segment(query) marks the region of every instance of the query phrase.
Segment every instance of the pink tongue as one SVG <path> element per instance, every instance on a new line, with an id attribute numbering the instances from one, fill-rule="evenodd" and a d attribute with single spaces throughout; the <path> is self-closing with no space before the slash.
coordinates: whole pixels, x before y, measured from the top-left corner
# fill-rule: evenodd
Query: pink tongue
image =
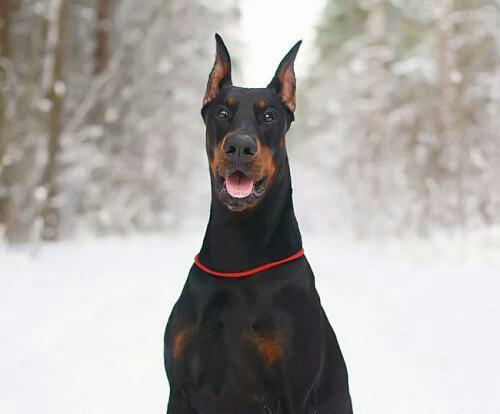
<path id="1" fill-rule="evenodd" d="M 240 172 L 236 172 L 227 177 L 226 182 L 226 188 L 228 192 L 232 197 L 239 198 L 243 198 L 248 196 L 251 194 L 253 186 L 253 180 Z"/>

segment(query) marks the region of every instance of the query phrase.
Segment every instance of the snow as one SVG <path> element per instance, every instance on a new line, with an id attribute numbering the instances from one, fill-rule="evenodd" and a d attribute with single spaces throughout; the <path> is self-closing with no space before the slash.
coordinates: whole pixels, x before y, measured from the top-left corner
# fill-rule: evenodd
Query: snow
<path id="1" fill-rule="evenodd" d="M 192 234 L 141 236 L 55 243 L 31 250 L 0 247 L 0 414 L 36 412 L 56 414 L 165 412 L 168 395 L 168 387 L 163 367 L 163 330 L 171 308 L 179 293 L 202 237 L 201 231 Z M 359 414 L 497 414 L 500 410 L 499 356 L 500 338 L 499 272 L 500 252 L 474 242 L 472 247 L 451 240 L 452 250 L 447 243 L 421 242 L 380 245 L 304 235 L 305 249 L 315 272 L 322 302 L 337 334 L 348 365 L 355 412 Z"/>

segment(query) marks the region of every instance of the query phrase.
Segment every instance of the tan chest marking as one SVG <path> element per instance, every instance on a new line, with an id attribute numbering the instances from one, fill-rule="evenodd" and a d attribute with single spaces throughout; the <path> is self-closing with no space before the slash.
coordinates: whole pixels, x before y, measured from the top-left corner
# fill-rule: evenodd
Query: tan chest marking
<path id="1" fill-rule="evenodd" d="M 195 332 L 195 327 L 188 327 L 181 330 L 174 335 L 172 342 L 172 355 L 175 360 L 181 358 L 187 345 L 190 343 Z"/>
<path id="2" fill-rule="evenodd" d="M 283 353 L 283 348 L 278 337 L 265 336 L 257 334 L 252 337 L 252 341 L 256 347 L 257 350 L 262 356 L 266 365 L 270 366 L 277 362 L 282 357 Z"/>

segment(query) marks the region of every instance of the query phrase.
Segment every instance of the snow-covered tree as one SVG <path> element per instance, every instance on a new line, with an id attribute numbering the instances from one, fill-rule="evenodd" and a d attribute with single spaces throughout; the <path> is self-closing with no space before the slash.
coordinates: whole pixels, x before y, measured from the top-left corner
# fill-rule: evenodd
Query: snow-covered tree
<path id="1" fill-rule="evenodd" d="M 328 179 L 319 180 L 315 190 L 322 201 L 318 207 L 327 206 L 334 227 L 345 226 L 359 235 L 416 233 L 424 235 L 435 229 L 467 229 L 500 221 L 499 191 L 492 178 L 498 173 L 500 145 L 498 129 L 500 66 L 500 9 L 494 0 L 472 0 L 428 2 L 415 2 L 403 0 L 329 0 L 317 36 L 320 58 L 312 70 L 304 111 L 309 139 L 299 140 L 309 147 L 312 174 L 320 174 Z"/>
<path id="2" fill-rule="evenodd" d="M 203 125 L 199 113 L 203 91 L 213 57 L 214 33 L 230 28 L 238 23 L 238 10 L 233 1 L 225 0 L 214 3 L 207 0 L 146 0 L 137 7 L 136 1 L 84 0 L 49 0 L 28 2 L 2 1 L 0 14 L 0 232 L 11 241 L 51 239 L 83 233 L 126 232 L 132 230 L 160 229 L 172 225 L 192 207 L 189 189 L 197 180 L 199 170 L 207 167 L 202 151 L 193 151 L 203 147 Z M 228 40 L 238 40 L 229 34 Z"/>

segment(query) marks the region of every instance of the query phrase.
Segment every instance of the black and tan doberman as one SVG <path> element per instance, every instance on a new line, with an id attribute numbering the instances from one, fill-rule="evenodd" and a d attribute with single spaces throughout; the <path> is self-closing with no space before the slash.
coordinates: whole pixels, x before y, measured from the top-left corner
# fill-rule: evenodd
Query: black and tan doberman
<path id="1" fill-rule="evenodd" d="M 314 275 L 303 252 L 301 238 L 293 207 L 291 181 L 285 141 L 285 135 L 294 119 L 295 103 L 295 84 L 294 61 L 301 42 L 296 44 L 283 59 L 267 88 L 245 88 L 232 86 L 230 56 L 220 36 L 216 35 L 217 52 L 203 101 L 202 115 L 206 126 L 206 149 L 208 156 L 212 190 L 210 217 L 202 247 L 190 271 L 182 292 L 170 315 L 165 334 L 165 365 L 170 387 L 168 414 L 352 414 L 346 367 L 334 332 L 323 310 L 315 286 Z"/>

